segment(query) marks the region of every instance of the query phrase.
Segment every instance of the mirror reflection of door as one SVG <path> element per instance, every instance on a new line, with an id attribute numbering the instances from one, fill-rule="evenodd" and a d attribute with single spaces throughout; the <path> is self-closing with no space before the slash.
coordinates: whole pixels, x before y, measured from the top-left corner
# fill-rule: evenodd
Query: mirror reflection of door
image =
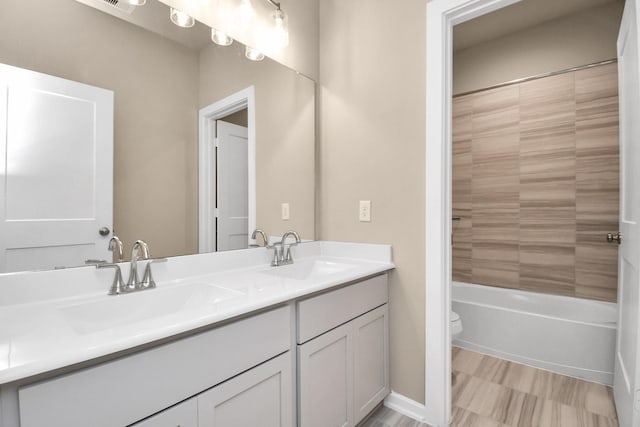
<path id="1" fill-rule="evenodd" d="M 245 110 L 216 121 L 216 169 L 217 173 L 216 182 L 216 250 L 221 251 L 239 249 L 247 249 L 248 243 L 248 135 Z M 242 118 L 244 113 L 244 123 Z M 241 124 L 229 123 L 233 122 Z"/>
<path id="2" fill-rule="evenodd" d="M 2 191 L 0 199 L 0 272 L 49 269 L 81 265 L 90 260 L 111 260 L 107 249 L 113 218 L 113 92 L 84 84 L 20 68 L 0 64 L 0 187 Z"/>

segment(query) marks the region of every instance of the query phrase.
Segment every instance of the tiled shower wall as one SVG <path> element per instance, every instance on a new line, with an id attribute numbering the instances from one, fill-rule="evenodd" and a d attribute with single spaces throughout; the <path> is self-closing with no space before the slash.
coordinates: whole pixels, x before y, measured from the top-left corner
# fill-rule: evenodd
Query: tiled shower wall
<path id="1" fill-rule="evenodd" d="M 605 242 L 606 233 L 618 231 L 618 114 L 617 67 L 616 63 L 603 65 L 457 97 L 453 100 L 453 216 L 461 219 L 453 221 L 453 279 L 457 281 L 616 302 L 617 284 L 617 245 Z"/>

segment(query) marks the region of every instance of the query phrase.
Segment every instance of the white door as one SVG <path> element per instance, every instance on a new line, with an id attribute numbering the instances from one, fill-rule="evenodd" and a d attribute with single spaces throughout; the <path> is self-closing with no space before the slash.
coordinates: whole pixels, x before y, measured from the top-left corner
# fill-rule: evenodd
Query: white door
<path id="1" fill-rule="evenodd" d="M 249 240 L 249 203 L 248 182 L 249 178 L 248 171 L 248 139 L 247 128 L 218 120 L 216 124 L 217 128 L 217 180 L 216 199 L 218 216 L 217 221 L 216 251 L 220 251 L 247 248 Z"/>
<path id="2" fill-rule="evenodd" d="M 88 259 L 110 259 L 107 247 L 110 234 L 100 235 L 100 228 L 112 229 L 113 157 L 113 92 L 44 74 L 0 64 L 0 189 L 0 272 L 6 272 L 82 265 Z"/>
<path id="3" fill-rule="evenodd" d="M 618 298 L 619 311 L 614 380 L 614 393 L 620 426 L 640 426 L 640 381 L 640 357 L 638 335 L 640 327 L 640 246 L 638 221 L 640 220 L 640 137 L 640 77 L 638 31 L 638 6 L 640 0 L 627 0 L 625 7 L 618 42 L 618 53 L 620 116 L 620 230 L 622 234 L 622 241 L 619 252 Z"/>

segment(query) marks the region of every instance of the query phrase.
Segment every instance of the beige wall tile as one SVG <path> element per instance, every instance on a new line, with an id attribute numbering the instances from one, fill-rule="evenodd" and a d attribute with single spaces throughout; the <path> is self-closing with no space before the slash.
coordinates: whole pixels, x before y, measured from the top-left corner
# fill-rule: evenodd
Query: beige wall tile
<path id="1" fill-rule="evenodd" d="M 517 106 L 518 98 L 513 96 L 513 91 L 496 90 L 488 94 L 489 102 L 480 97 L 474 98 L 474 111 L 472 149 L 472 157 L 473 161 L 471 186 L 472 200 L 472 283 L 508 287 L 517 287 L 519 256 L 518 252 L 519 232 L 519 140 L 516 126 L 511 125 L 511 114 L 515 117 L 517 123 Z M 489 121 L 494 113 L 506 120 L 504 129 L 487 126 L 482 119 L 476 120 L 476 112 Z M 480 136 L 476 137 L 476 128 Z M 503 116 L 500 111 L 506 112 Z"/>
<path id="2" fill-rule="evenodd" d="M 527 82 L 520 85 L 520 275 L 519 289 L 573 296 L 574 292 L 575 274 L 575 236 L 576 228 L 575 205 L 576 190 L 575 177 L 575 94 L 573 72 Z"/>
<path id="3" fill-rule="evenodd" d="M 454 215 L 464 217 L 453 225 L 453 266 L 454 280 L 547 293 L 615 301 L 617 289 L 617 247 L 605 242 L 605 233 L 618 231 L 618 143 L 617 70 L 616 63 L 544 78 L 455 98 L 454 103 L 453 199 Z"/>
<path id="4" fill-rule="evenodd" d="M 576 296 L 616 302 L 617 297 L 617 245 L 605 241 L 605 233 L 618 231 L 619 193 L 618 99 L 617 80 L 617 63 L 576 72 L 576 182 L 577 187 L 576 202 L 577 226 L 576 267 Z"/>
<path id="5" fill-rule="evenodd" d="M 471 184 L 472 180 L 472 157 L 471 148 L 473 101 L 471 96 L 454 99 L 452 131 L 453 135 L 453 167 L 457 172 L 453 177 L 452 189 L 454 202 L 452 208 L 452 215 L 461 219 L 452 222 L 452 237 L 453 281 L 471 282 L 471 275 L 472 267 L 471 263 L 472 229 L 471 215 L 472 209 Z"/>

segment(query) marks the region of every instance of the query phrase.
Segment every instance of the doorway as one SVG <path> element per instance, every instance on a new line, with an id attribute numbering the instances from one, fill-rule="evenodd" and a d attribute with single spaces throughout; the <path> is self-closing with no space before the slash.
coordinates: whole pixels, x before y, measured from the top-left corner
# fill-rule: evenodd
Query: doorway
<path id="1" fill-rule="evenodd" d="M 244 248 L 248 247 L 249 237 L 256 224 L 255 113 L 255 90 L 252 86 L 200 110 L 199 115 L 199 253 Z"/>
<path id="2" fill-rule="evenodd" d="M 449 343 L 449 327 L 450 323 L 452 254 L 450 239 L 452 227 L 451 209 L 452 179 L 452 86 L 453 26 L 518 2 L 514 1 L 469 0 L 447 1 L 436 0 L 427 4 L 427 134 L 426 165 L 427 174 L 426 251 L 429 256 L 426 261 L 426 374 L 425 385 L 427 422 L 437 425 L 446 425 L 450 419 L 451 409 L 451 385 L 449 381 L 451 369 L 451 351 Z"/>

